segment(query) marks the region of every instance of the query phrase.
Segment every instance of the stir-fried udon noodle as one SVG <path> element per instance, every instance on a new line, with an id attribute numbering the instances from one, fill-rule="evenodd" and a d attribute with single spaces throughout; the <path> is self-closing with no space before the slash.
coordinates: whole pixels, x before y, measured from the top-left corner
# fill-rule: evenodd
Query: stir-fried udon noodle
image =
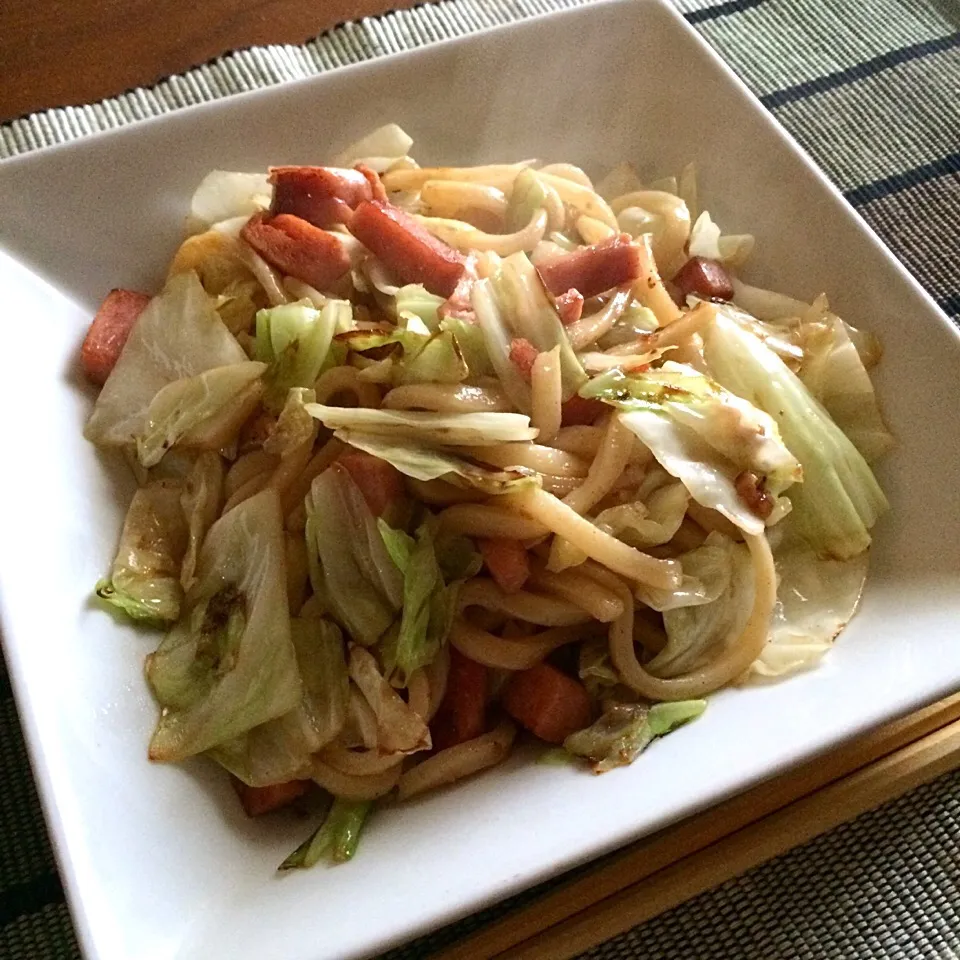
<path id="1" fill-rule="evenodd" d="M 854 612 L 865 576 L 871 529 L 887 504 L 868 464 L 891 446 L 867 372 L 879 359 L 877 344 L 832 313 L 824 295 L 805 303 L 742 281 L 754 238 L 724 234 L 698 203 L 693 172 L 643 185 L 633 167 L 621 163 L 596 184 L 575 165 L 529 161 L 460 168 L 418 166 L 408 136 L 392 124 L 375 132 L 324 167 L 276 167 L 263 174 L 211 172 L 192 198 L 188 239 L 175 251 L 164 287 L 153 295 L 115 289 L 100 308 L 82 349 L 84 369 L 102 387 L 85 435 L 125 455 L 138 481 L 114 561 L 97 594 L 131 617 L 167 631 L 145 669 L 161 713 L 148 756 L 165 763 L 203 754 L 230 771 L 248 813 L 266 812 L 312 794 L 330 803 L 323 823 L 283 866 L 349 858 L 373 804 L 413 797 L 496 765 L 509 754 L 519 730 L 550 745 L 544 758 L 580 760 L 599 773 L 631 762 L 655 739 L 700 715 L 708 696 L 728 685 L 768 679 L 815 665 Z"/>

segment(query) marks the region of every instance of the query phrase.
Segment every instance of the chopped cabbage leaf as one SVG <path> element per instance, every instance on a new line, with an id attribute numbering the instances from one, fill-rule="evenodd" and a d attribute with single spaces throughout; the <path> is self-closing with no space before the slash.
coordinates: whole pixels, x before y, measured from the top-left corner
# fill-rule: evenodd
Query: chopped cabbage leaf
<path id="1" fill-rule="evenodd" d="M 324 367 L 335 332 L 342 327 L 352 326 L 352 307 L 348 301 L 328 300 L 320 310 L 303 301 L 282 305 L 259 311 L 256 317 L 255 359 L 270 365 L 267 377 L 270 384 L 266 398 L 269 405 L 276 409 L 283 405 L 288 389 L 297 387 L 311 388 Z"/>
<path id="2" fill-rule="evenodd" d="M 304 686 L 304 699 L 300 707 L 308 718 L 312 734 L 313 752 L 323 747 L 337 736 L 345 724 L 349 698 L 349 680 L 346 664 L 344 639 L 339 628 L 327 619 L 295 619 L 291 626 L 292 637 Z"/>
<path id="3" fill-rule="evenodd" d="M 665 484 L 649 493 L 644 501 L 640 499 L 604 509 L 593 519 L 593 523 L 603 531 L 639 549 L 643 550 L 669 542 L 681 527 L 691 496 L 682 482 Z M 587 559 L 586 554 L 568 541 L 557 538 L 552 545 L 548 569 L 559 570 L 578 565 Z"/>
<path id="4" fill-rule="evenodd" d="M 419 351 L 410 357 L 405 354 L 398 370 L 399 383 L 444 383 L 451 384 L 463 382 L 470 373 L 453 332 L 441 332 L 427 340 Z"/>
<path id="5" fill-rule="evenodd" d="M 779 677 L 815 665 L 830 648 L 834 640 L 852 618 L 858 606 L 867 573 L 869 550 L 846 560 L 837 560 L 819 557 L 802 543 L 787 540 L 774 554 L 779 577 L 778 594 L 768 643 L 747 674 L 748 679 Z"/>
<path id="6" fill-rule="evenodd" d="M 734 275 L 733 279 L 734 292 L 733 303 L 760 321 L 769 322 L 798 318 L 808 312 L 810 308 L 809 304 L 778 292 L 745 284 Z"/>
<path id="7" fill-rule="evenodd" d="M 504 442 L 533 440 L 539 431 L 530 427 L 529 418 L 523 414 L 491 412 L 454 414 L 380 409 L 332 407 L 319 404 L 307 404 L 307 411 L 329 428 L 406 438 L 439 445 L 493 445 Z"/>
<path id="8" fill-rule="evenodd" d="M 757 534 L 764 530 L 764 521 L 738 494 L 735 483 L 742 472 L 749 471 L 763 479 L 765 489 L 775 497 L 803 477 L 799 463 L 782 440 L 775 421 L 768 414 L 696 371 L 693 367 L 668 361 L 659 368 L 629 377 L 616 369 L 589 382 L 580 394 L 601 399 L 620 408 L 620 422 L 640 438 L 667 472 L 681 481 L 698 504 L 716 510 L 748 533 Z"/>
<path id="9" fill-rule="evenodd" d="M 718 534 L 712 534 L 709 542 L 680 558 L 685 575 L 677 594 L 671 597 L 659 597 L 668 644 L 646 665 L 650 672 L 662 677 L 672 677 L 692 670 L 707 652 L 726 637 L 738 633 L 750 616 L 754 597 L 754 584 L 752 566 L 748 549 Z"/>
<path id="10" fill-rule="evenodd" d="M 670 483 L 652 492 L 645 502 L 637 501 L 608 508 L 600 512 L 594 519 L 594 523 L 603 530 L 637 548 L 644 549 L 669 542 L 677 532 L 685 516 L 690 496 L 683 483 Z"/>
<path id="11" fill-rule="evenodd" d="M 892 449 L 894 441 L 883 421 L 872 382 L 858 351 L 843 321 L 835 315 L 825 311 L 818 321 L 802 325 L 804 356 L 798 375 L 811 394 L 822 404 L 833 420 L 869 463 L 877 459 Z"/>
<path id="12" fill-rule="evenodd" d="M 446 583 L 465 580 L 478 574 L 482 566 L 482 557 L 471 539 L 462 535 L 452 535 L 441 530 L 435 544 L 437 560 Z"/>
<path id="13" fill-rule="evenodd" d="M 467 378 L 469 371 L 453 333 L 445 331 L 432 334 L 418 317 L 412 314 L 402 318 L 407 324 L 386 333 L 355 331 L 346 340 L 351 350 L 358 352 L 377 350 L 396 344 L 396 355 L 390 357 L 390 380 L 395 385 L 415 383 L 459 383 Z"/>
<path id="14" fill-rule="evenodd" d="M 310 868 L 324 858 L 328 858 L 332 863 L 342 863 L 350 860 L 355 855 L 362 829 L 373 806 L 372 801 L 353 801 L 337 798 L 333 802 L 322 825 L 305 841 L 283 861 L 278 869 Z"/>
<path id="15" fill-rule="evenodd" d="M 249 173 L 219 170 L 213 170 L 204 177 L 195 191 L 191 200 L 189 223 L 191 227 L 203 229 L 228 221 L 240 219 L 245 220 L 253 214 L 266 209 L 270 206 L 273 189 L 267 173 Z"/>
<path id="16" fill-rule="evenodd" d="M 525 485 L 540 482 L 536 474 L 523 468 L 496 469 L 470 461 L 460 456 L 409 440 L 349 430 L 337 430 L 334 437 L 390 463 L 405 475 L 425 482 L 440 478 L 456 483 L 461 480 L 467 485 L 490 495 L 512 492 Z"/>
<path id="17" fill-rule="evenodd" d="M 108 578 L 97 583 L 96 592 L 100 598 L 121 610 L 133 619 L 150 623 L 174 622 L 179 616 L 182 598 L 180 579 L 181 561 L 187 546 L 187 530 L 180 504 L 181 487 L 177 482 L 155 481 L 136 491 L 127 512 L 116 556 Z"/>
<path id="18" fill-rule="evenodd" d="M 291 638 L 284 568 L 284 542 L 279 500 L 275 491 L 267 490 L 241 503 L 218 520 L 209 531 L 199 554 L 195 585 L 186 596 L 186 612 L 147 661 L 147 679 L 163 711 L 150 743 L 149 755 L 152 760 L 172 762 L 207 751 L 293 709 L 301 699 L 302 688 Z"/>
<path id="19" fill-rule="evenodd" d="M 730 303 L 714 303 L 714 309 L 722 313 L 756 336 L 795 370 L 803 359 L 804 352 L 798 341 L 801 327 L 795 318 L 768 321 L 760 320 Z M 690 296 L 688 302 L 700 302 L 696 297 Z"/>
<path id="20" fill-rule="evenodd" d="M 224 466 L 220 454 L 207 450 L 198 456 L 188 476 L 180 498 L 181 507 L 187 524 L 188 542 L 181 569 L 180 580 L 185 590 L 193 585 L 197 559 L 204 537 L 220 513 L 223 498 Z"/>
<path id="21" fill-rule="evenodd" d="M 478 327 L 482 334 L 484 349 L 490 364 L 509 399 L 518 410 L 529 413 L 533 407 L 530 384 L 525 380 L 511 358 L 511 346 L 515 335 L 506 320 L 498 304 L 491 281 L 486 279 L 474 284 L 471 291 L 471 300 Z"/>
<path id="22" fill-rule="evenodd" d="M 348 667 L 350 677 L 363 696 L 377 720 L 379 749 L 384 753 L 399 752 L 408 754 L 432 748 L 431 735 L 426 723 L 400 696 L 385 678 L 373 654 L 362 646 L 355 645 L 350 648 Z"/>
<path id="23" fill-rule="evenodd" d="M 291 388 L 288 392 L 286 400 L 274 426 L 263 443 L 263 452 L 282 458 L 310 443 L 315 439 L 317 431 L 317 422 L 306 410 L 306 404 L 315 402 L 315 390 L 300 388 Z"/>
<path id="24" fill-rule="evenodd" d="M 92 414 L 84 430 L 87 439 L 102 446 L 121 446 L 133 443 L 146 427 L 151 402 L 163 388 L 174 381 L 198 375 L 213 368 L 241 364 L 249 358 L 224 324 L 193 270 L 171 276 L 161 293 L 152 300 L 134 326 L 117 363 L 98 397 Z"/>
<path id="25" fill-rule="evenodd" d="M 402 616 L 398 633 L 387 635 L 382 647 L 385 675 L 397 686 L 406 687 L 413 672 L 432 663 L 446 640 L 456 612 L 458 583 L 447 585 L 438 561 L 432 521 L 428 520 L 421 524 L 413 538 L 401 530 L 393 529 L 381 519 L 379 528 L 389 553 L 404 577 L 404 590 Z"/>
<path id="26" fill-rule="evenodd" d="M 209 755 L 242 781 L 251 786 L 264 786 L 310 777 L 312 756 L 336 737 L 345 724 L 349 697 L 349 682 L 342 634 L 337 626 L 327 619 L 297 619 L 291 620 L 291 635 L 303 688 L 300 702 L 289 712 L 254 728 L 242 736 L 221 744 L 209 751 Z"/>
<path id="27" fill-rule="evenodd" d="M 608 333 L 602 336 L 598 342 L 601 349 L 605 351 L 611 348 L 640 339 L 646 335 L 656 332 L 659 326 L 659 322 L 652 310 L 635 300 L 631 300 Z"/>
<path id="28" fill-rule="evenodd" d="M 701 546 L 681 554 L 678 558 L 682 568 L 682 579 L 679 587 L 671 591 L 639 586 L 636 592 L 639 599 L 652 609 L 663 612 L 681 607 L 698 606 L 714 602 L 728 590 L 737 565 L 736 544 L 730 538 L 713 531 Z"/>
<path id="29" fill-rule="evenodd" d="M 194 376 L 173 381 L 161 389 L 150 402 L 143 427 L 136 437 L 137 456 L 142 465 L 149 468 L 157 464 L 171 447 L 182 442 L 189 445 L 191 435 L 196 434 L 217 418 L 221 420 L 216 431 L 218 435 L 231 435 L 249 415 L 248 403 L 237 402 L 259 381 L 266 369 L 266 364 L 253 361 L 245 361 L 227 366 L 214 368 Z M 229 428 L 221 423 L 224 416 L 231 422 Z"/>
<path id="30" fill-rule="evenodd" d="M 307 500 L 306 534 L 311 583 L 323 606 L 344 628 L 355 641 L 368 646 L 373 644 L 394 621 L 403 601 L 403 576 L 386 550 L 375 520 L 360 491 L 344 467 L 335 464 L 314 479 Z"/>
<path id="31" fill-rule="evenodd" d="M 483 331 L 478 323 L 466 318 L 454 316 L 446 316 L 440 323 L 440 330 L 451 333 L 473 379 L 483 376 L 496 376 L 496 371 L 488 355 Z"/>
<path id="32" fill-rule="evenodd" d="M 430 332 L 436 333 L 440 327 L 439 309 L 445 302 L 443 298 L 431 293 L 421 284 L 408 284 L 397 289 L 394 295 L 396 316 L 401 317 L 411 315 L 420 319 Z"/>
<path id="33" fill-rule="evenodd" d="M 795 526 L 817 552 L 844 560 L 864 551 L 871 543 L 870 530 L 889 504 L 862 455 L 803 384 L 773 351 L 735 322 L 719 313 L 713 324 L 704 331 L 704 354 L 714 376 L 723 386 L 770 414 L 776 421 L 786 444 L 802 465 L 804 482 L 790 492 Z"/>
<path id="34" fill-rule="evenodd" d="M 594 772 L 603 773 L 620 766 L 630 765 L 653 740 L 700 716 L 706 708 L 706 700 L 692 700 L 656 704 L 650 707 L 632 704 L 617 704 L 611 707 L 591 726 L 568 736 L 564 742 L 564 750 L 591 761 Z"/>
<path id="35" fill-rule="evenodd" d="M 690 257 L 698 256 L 724 263 L 736 269 L 744 265 L 754 247 L 754 238 L 751 234 L 722 236 L 719 226 L 714 222 L 707 211 L 703 211 L 696 220 L 691 230 L 688 251 Z"/>
<path id="36" fill-rule="evenodd" d="M 578 669 L 578 675 L 592 698 L 599 700 L 612 691 L 622 682 L 610 659 L 609 650 L 609 642 L 606 637 L 585 639 L 580 645 Z"/>
<path id="37" fill-rule="evenodd" d="M 192 197 L 190 210 L 192 225 L 202 229 L 219 222 L 238 217 L 246 218 L 270 206 L 272 190 L 267 173 L 248 173 L 214 170 L 204 177 Z"/>

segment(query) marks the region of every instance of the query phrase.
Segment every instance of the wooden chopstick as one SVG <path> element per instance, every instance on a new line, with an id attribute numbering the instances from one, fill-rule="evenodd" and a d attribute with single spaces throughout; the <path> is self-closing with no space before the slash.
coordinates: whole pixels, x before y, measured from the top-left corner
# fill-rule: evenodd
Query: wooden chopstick
<path id="1" fill-rule="evenodd" d="M 793 810 L 801 799 L 823 796 L 831 784 L 839 790 L 858 771 L 874 776 L 888 769 L 895 775 L 890 783 L 892 789 L 901 782 L 896 776 L 898 768 L 880 766 L 940 731 L 955 730 L 960 719 L 960 693 L 882 726 L 826 754 L 760 784 L 735 797 L 660 832 L 600 861 L 596 867 L 519 911 L 495 923 L 439 954 L 436 960 L 484 960 L 529 955 L 512 951 L 519 943 L 533 950 L 541 940 L 549 942 L 552 953 L 530 953 L 529 957 L 572 955 L 560 950 L 580 916 L 589 916 L 586 926 L 590 931 L 601 925 L 595 914 L 605 915 L 621 892 L 641 885 L 645 879 L 657 875 L 656 883 L 680 861 L 689 866 L 699 851 L 714 850 L 723 840 L 780 811 Z M 938 774 L 938 750 L 918 754 L 931 760 L 930 780 Z M 851 801 L 849 814 L 840 806 L 838 823 L 862 813 Z M 691 886 L 688 897 L 728 878 L 726 874 L 705 886 Z M 615 934 L 603 933 L 578 951 Z M 620 930 L 641 922 L 632 918 Z M 563 932 L 555 943 L 553 928 Z M 877 801 L 877 804 L 900 794 L 894 793 Z M 668 904 L 673 906 L 687 897 L 679 897 Z"/>
<path id="2" fill-rule="evenodd" d="M 566 960 L 756 866 L 810 840 L 945 773 L 960 767 L 960 720 L 955 722 L 829 785 L 640 881 L 622 889 L 619 893 L 498 955 L 496 960 Z"/>

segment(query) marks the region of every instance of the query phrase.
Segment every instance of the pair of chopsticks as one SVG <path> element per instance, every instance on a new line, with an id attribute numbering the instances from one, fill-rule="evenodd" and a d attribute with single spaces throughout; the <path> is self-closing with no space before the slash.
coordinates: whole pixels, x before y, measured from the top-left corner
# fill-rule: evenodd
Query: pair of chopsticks
<path id="1" fill-rule="evenodd" d="M 639 842 L 605 859 L 588 872 L 440 953 L 434 960 L 566 960 L 728 880 L 960 766 L 960 693 L 891 723 Z"/>

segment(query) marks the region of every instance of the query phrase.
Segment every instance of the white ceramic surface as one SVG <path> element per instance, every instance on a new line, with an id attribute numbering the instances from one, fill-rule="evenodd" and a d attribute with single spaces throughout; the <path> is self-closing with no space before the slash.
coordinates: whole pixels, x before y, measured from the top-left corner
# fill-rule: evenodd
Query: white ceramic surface
<path id="1" fill-rule="evenodd" d="M 96 960 L 315 960 L 364 956 L 455 918 L 684 816 L 895 714 L 960 688 L 960 429 L 960 337 L 740 83 L 663 2 L 636 0 L 560 14 L 191 110 L 0 165 L 0 275 L 8 360 L 0 385 L 5 440 L 0 482 L 0 599 L 9 663 L 47 813 L 84 950 Z M 653 748 L 633 767 L 600 778 L 564 768 L 531 765 L 524 756 L 463 786 L 377 815 L 351 864 L 278 877 L 274 868 L 309 825 L 246 822 L 224 778 L 204 763 L 171 769 L 149 765 L 144 750 L 155 716 L 140 670 L 151 641 L 90 606 L 89 593 L 111 558 L 130 486 L 117 464 L 102 460 L 80 435 L 93 396 L 76 375 L 77 344 L 98 301 L 113 285 L 154 288 L 176 243 L 191 190 L 211 167 L 259 170 L 272 163 L 321 162 L 353 137 L 391 119 L 415 134 L 420 161 L 540 158 L 572 160 L 594 171 L 628 157 L 646 174 L 676 172 L 691 158 L 700 165 L 702 198 L 726 231 L 754 231 L 758 250 L 749 278 L 808 299 L 825 289 L 841 315 L 881 335 L 886 351 L 879 383 L 887 415 L 901 445 L 880 471 L 895 511 L 879 525 L 872 573 L 861 613 L 821 668 L 778 685 L 718 695 L 704 718 Z"/>

